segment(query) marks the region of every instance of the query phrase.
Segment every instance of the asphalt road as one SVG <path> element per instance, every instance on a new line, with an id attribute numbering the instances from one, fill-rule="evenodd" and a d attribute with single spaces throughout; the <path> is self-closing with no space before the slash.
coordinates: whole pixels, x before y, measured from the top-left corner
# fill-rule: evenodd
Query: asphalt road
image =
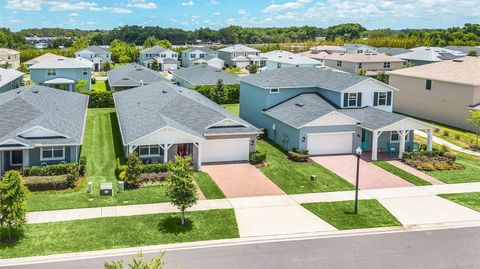
<path id="1" fill-rule="evenodd" d="M 294 268 L 339 268 L 343 269 L 354 268 L 380 268 L 384 269 L 403 268 L 480 268 L 480 227 L 466 228 L 368 235 L 288 241 L 269 243 L 257 243 L 253 244 L 170 251 L 166 253 L 165 258 L 167 268 L 224 269 L 246 268 L 250 269 L 261 268 L 289 269 Z M 110 258 L 99 258 L 67 262 L 52 263 L 12 267 L 17 269 L 38 268 L 52 269 L 63 268 L 73 269 L 82 268 L 103 268 L 104 261 L 121 260 L 128 260 L 128 256 Z M 147 254 L 147 259 L 155 254 Z"/>

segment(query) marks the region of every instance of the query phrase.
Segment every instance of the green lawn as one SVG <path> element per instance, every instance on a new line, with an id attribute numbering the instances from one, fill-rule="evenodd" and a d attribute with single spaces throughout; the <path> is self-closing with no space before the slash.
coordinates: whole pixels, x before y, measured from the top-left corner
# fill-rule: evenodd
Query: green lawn
<path id="1" fill-rule="evenodd" d="M 413 184 L 418 186 L 422 186 L 431 185 L 431 183 L 420 178 L 401 169 L 387 162 L 383 161 L 377 161 L 372 163 L 383 169 Z"/>
<path id="2" fill-rule="evenodd" d="M 14 245 L 5 245 L 0 243 L 0 258 L 7 258 L 40 255 L 45 255 L 57 253 L 75 252 L 129 247 L 193 241 L 212 240 L 231 238 L 238 238 L 239 236 L 235 215 L 232 209 L 226 210 L 215 210 L 191 212 L 186 213 L 191 226 L 183 227 L 178 225 L 180 219 L 179 214 L 170 213 L 122 217 L 104 218 L 40 224 L 32 224 L 26 225 L 23 238 Z"/>
<path id="3" fill-rule="evenodd" d="M 239 109 L 239 104 L 225 104 L 221 106 L 223 107 L 228 110 L 228 111 L 234 115 L 239 116 L 239 112 L 240 108 Z"/>
<path id="4" fill-rule="evenodd" d="M 95 84 L 92 84 L 92 89 L 90 90 L 92 90 L 100 92 L 107 91 L 106 82 L 101 80 L 97 80 Z"/>
<path id="5" fill-rule="evenodd" d="M 267 159 L 268 165 L 259 169 L 267 176 L 267 177 L 275 183 L 288 194 L 310 193 L 317 192 L 339 191 L 350 190 L 354 189 L 353 185 L 329 170 L 314 162 L 302 163 L 294 162 L 289 160 L 284 152 L 272 144 L 263 140 L 261 140 L 256 143 L 258 149 L 267 151 Z M 317 175 L 317 180 L 313 181 L 309 180 L 311 175 Z"/>
<path id="6" fill-rule="evenodd" d="M 446 194 L 438 195 L 441 197 L 449 200 L 462 205 L 468 207 L 477 211 L 480 211 L 480 192 L 475 192 L 477 193 L 468 193 L 450 194 Z"/>
<path id="7" fill-rule="evenodd" d="M 207 199 L 219 199 L 226 198 L 224 194 L 221 190 L 211 178 L 208 173 L 202 172 L 197 172 L 194 177 L 197 184 L 200 189 Z"/>
<path id="8" fill-rule="evenodd" d="M 357 229 L 366 228 L 382 227 L 401 226 L 401 223 L 386 209 L 376 200 L 359 200 L 358 214 L 353 214 L 354 206 L 354 201 L 328 202 L 303 204 L 304 207 L 339 230 Z"/>
<path id="9" fill-rule="evenodd" d="M 450 184 L 457 183 L 480 182 L 480 161 L 477 159 L 472 157 L 468 157 L 464 155 L 457 155 L 457 162 L 464 165 L 466 169 L 459 170 L 437 171 L 426 172 L 427 174 L 444 182 Z"/>

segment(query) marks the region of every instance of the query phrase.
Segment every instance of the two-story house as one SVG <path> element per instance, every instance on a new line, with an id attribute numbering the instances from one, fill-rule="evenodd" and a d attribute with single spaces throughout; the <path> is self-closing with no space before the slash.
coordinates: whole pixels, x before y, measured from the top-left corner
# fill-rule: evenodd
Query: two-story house
<path id="1" fill-rule="evenodd" d="M 160 71 L 176 70 L 180 63 L 178 60 L 178 53 L 169 49 L 164 48 L 157 45 L 152 47 L 144 49 L 140 51 L 139 60 L 140 64 L 148 68 L 152 68 L 152 64 L 157 61 Z"/>
<path id="2" fill-rule="evenodd" d="M 91 86 L 92 68 L 92 63 L 86 60 L 82 60 L 81 58 L 65 58 L 56 58 L 41 62 L 30 67 L 31 81 L 39 85 L 43 85 L 55 88 L 69 91 L 73 91 L 77 90 L 77 85 L 79 81 L 86 81 L 86 83 L 82 90 L 90 90 Z"/>
<path id="3" fill-rule="evenodd" d="M 0 120 L 2 128 L 0 128 L 0 176 L 5 171 L 13 169 L 19 169 L 23 167 L 47 165 L 61 163 L 75 162 L 79 161 L 80 148 L 83 142 L 83 136 L 89 96 L 81 94 L 63 91 L 37 85 L 31 85 L 0 94 Z"/>
<path id="4" fill-rule="evenodd" d="M 93 71 L 97 71 L 95 72 L 101 71 L 103 67 L 106 62 L 111 62 L 111 53 L 108 49 L 97 46 L 90 46 L 86 48 L 76 52 L 74 57 L 86 59 L 92 62 L 93 64 Z"/>
<path id="5" fill-rule="evenodd" d="M 20 52 L 16 51 L 12 49 L 4 48 L 0 48 L 0 67 L 6 67 L 16 69 L 20 67 Z"/>
<path id="6" fill-rule="evenodd" d="M 232 67 L 246 68 L 248 65 L 254 64 L 261 67 L 265 66 L 266 61 L 260 57 L 260 51 L 256 49 L 245 46 L 240 44 L 236 44 L 219 50 L 218 55 L 219 58 L 225 61 L 225 65 Z"/>
<path id="7" fill-rule="evenodd" d="M 366 53 L 375 53 L 377 52 L 377 48 L 363 44 L 346 44 L 342 47 L 346 50 L 346 53 L 353 54 L 354 54 L 361 53 L 359 54 Z"/>
<path id="8" fill-rule="evenodd" d="M 352 154 L 358 146 L 365 151 L 370 151 L 372 160 L 376 160 L 378 152 L 395 152 L 400 158 L 405 151 L 413 149 L 413 129 L 427 130 L 428 136 L 428 148 L 431 149 L 433 127 L 417 120 L 398 114 L 392 113 L 393 99 L 393 94 L 397 89 L 372 78 L 345 73 L 336 71 L 310 67 L 293 67 L 265 71 L 258 74 L 243 77 L 240 82 L 240 116 L 258 128 L 265 128 L 268 138 L 285 148 L 289 150 L 295 149 L 308 150 L 310 155 L 345 154 Z"/>
<path id="9" fill-rule="evenodd" d="M 182 67 L 189 67 L 194 65 L 205 64 L 215 68 L 222 69 L 224 66 L 224 61 L 218 57 L 217 52 L 206 47 L 193 47 L 189 49 L 182 51 Z"/>

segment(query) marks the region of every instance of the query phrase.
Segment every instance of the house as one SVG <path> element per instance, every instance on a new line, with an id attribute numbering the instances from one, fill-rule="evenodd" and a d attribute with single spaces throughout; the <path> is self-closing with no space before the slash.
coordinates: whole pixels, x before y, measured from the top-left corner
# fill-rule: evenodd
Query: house
<path id="1" fill-rule="evenodd" d="M 160 82 L 126 91 L 114 93 L 114 99 L 124 147 L 126 153 L 137 152 L 144 162 L 157 162 L 164 163 L 172 160 L 177 156 L 191 155 L 196 166 L 200 169 L 203 163 L 210 163 L 240 161 L 248 161 L 250 152 L 255 151 L 257 135 L 262 132 L 247 122 L 233 115 L 212 101 L 195 91 L 164 82 Z"/>
<path id="2" fill-rule="evenodd" d="M 345 53 L 348 51 L 343 47 L 339 46 L 327 45 L 323 45 L 319 46 L 311 47 L 310 50 L 312 54 L 316 54 L 318 53 L 325 52 L 329 54 L 334 53 Z"/>
<path id="3" fill-rule="evenodd" d="M 467 54 L 471 51 L 474 51 L 478 54 L 476 55 L 480 55 L 480 46 L 446 46 L 445 49 L 447 49 L 455 51 L 460 51 Z"/>
<path id="4" fill-rule="evenodd" d="M 91 62 L 77 58 L 65 58 L 61 57 L 48 60 L 30 66 L 30 80 L 39 85 L 49 86 L 55 88 L 70 91 L 75 91 L 79 81 L 86 81 L 86 86 L 82 89 L 87 90 L 91 89 L 92 66 Z"/>
<path id="5" fill-rule="evenodd" d="M 15 89 L 21 86 L 21 84 L 23 81 L 23 77 L 24 73 L 21 72 L 14 69 L 10 69 L 0 68 L 0 93 Z"/>
<path id="6" fill-rule="evenodd" d="M 361 54 L 366 53 L 375 53 L 377 52 L 377 48 L 363 44 L 346 44 L 342 47 L 346 50 L 346 53 L 353 54 L 357 54 L 357 53 Z"/>
<path id="7" fill-rule="evenodd" d="M 238 77 L 221 69 L 218 69 L 205 64 L 201 64 L 186 68 L 182 68 L 177 70 L 173 73 L 172 81 L 178 85 L 184 87 L 191 89 L 195 88 L 196 86 L 209 85 L 216 85 L 219 80 L 223 80 L 224 85 L 232 85 L 239 84 Z"/>
<path id="8" fill-rule="evenodd" d="M 218 53 L 218 57 L 224 61 L 226 66 L 233 67 L 246 68 L 251 64 L 255 64 L 261 67 L 265 66 L 265 59 L 263 59 L 259 56 L 260 52 L 259 50 L 245 46 L 240 44 L 236 44 L 219 50 Z"/>
<path id="9" fill-rule="evenodd" d="M 395 57 L 384 54 L 376 53 L 359 53 L 355 54 L 335 53 L 329 54 L 324 52 L 316 54 L 312 54 L 311 52 L 303 52 L 301 55 L 321 61 L 325 66 L 354 74 L 357 74 L 361 70 L 365 70 L 367 75 L 377 75 L 379 72 L 392 70 L 400 68 L 403 66 L 405 61 Z"/>
<path id="10" fill-rule="evenodd" d="M 395 55 L 397 58 L 405 60 L 410 63 L 414 65 L 420 65 L 438 62 L 446 60 L 450 60 L 466 56 L 466 54 L 460 51 L 456 51 L 443 48 L 439 47 L 419 47 L 410 49 L 412 51 L 403 54 Z"/>
<path id="11" fill-rule="evenodd" d="M 266 53 L 260 53 L 260 57 L 266 59 L 266 64 L 265 66 L 267 70 L 275 69 L 285 67 L 321 67 L 323 66 L 322 62 L 311 58 L 285 51 L 278 50 L 274 50 Z"/>
<path id="12" fill-rule="evenodd" d="M 37 57 L 27 61 L 23 63 L 26 67 L 30 67 L 33 65 L 46 61 L 53 59 L 62 59 L 68 58 L 63 56 L 62 56 L 51 53 L 46 53 Z"/>
<path id="13" fill-rule="evenodd" d="M 175 70 L 177 69 L 180 63 L 178 60 L 178 54 L 174 51 L 164 48 L 157 45 L 152 47 L 141 50 L 139 60 L 142 65 L 148 68 L 152 68 L 153 61 L 157 61 L 160 71 Z"/>
<path id="14" fill-rule="evenodd" d="M 107 71 L 108 83 L 110 89 L 117 91 L 128 89 L 141 86 L 163 81 L 170 82 L 169 80 L 157 72 L 145 67 L 134 63 L 132 63 L 127 65 L 123 65 L 117 68 Z"/>
<path id="15" fill-rule="evenodd" d="M 74 57 L 86 59 L 92 62 L 93 64 L 93 71 L 97 71 L 95 72 L 101 71 L 105 63 L 110 62 L 111 62 L 111 53 L 108 49 L 100 47 L 101 46 L 90 46 L 86 48 L 76 52 Z"/>
<path id="16" fill-rule="evenodd" d="M 82 144 L 88 104 L 88 95 L 62 91 L 38 85 L 31 85 L 0 94 L 0 174 L 11 169 L 18 169 L 22 167 L 46 165 L 61 163 L 75 162 L 79 161 L 80 148 Z"/>
<path id="17" fill-rule="evenodd" d="M 411 50 L 403 48 L 387 47 L 381 47 L 377 48 L 377 53 L 382 53 L 386 54 L 390 56 L 393 56 L 406 53 L 411 52 Z"/>
<path id="18" fill-rule="evenodd" d="M 222 69 L 224 66 L 224 61 L 218 57 L 218 53 L 206 47 L 194 47 L 187 50 L 182 51 L 182 67 L 189 67 L 194 65 L 203 64 L 207 64 L 215 68 Z"/>
<path id="19" fill-rule="evenodd" d="M 0 48 L 0 65 L 1 67 L 8 66 L 8 68 L 11 68 L 16 69 L 20 67 L 20 52 L 16 51 L 12 49 L 4 48 Z"/>
<path id="20" fill-rule="evenodd" d="M 394 110 L 398 112 L 460 128 L 475 131 L 472 127 L 465 122 L 471 109 L 480 110 L 480 58 L 476 57 L 465 57 L 456 59 L 402 69 L 389 72 L 389 84 L 394 87 L 400 89 L 395 94 Z"/>
<path id="21" fill-rule="evenodd" d="M 428 136 L 428 148 L 431 149 L 432 141 L 432 127 L 419 121 L 392 112 L 392 107 L 394 103 L 393 94 L 397 89 L 372 78 L 318 68 L 306 67 L 295 67 L 270 70 L 241 78 L 240 83 L 240 117 L 259 128 L 265 128 L 268 138 L 288 150 L 296 149 L 307 150 L 310 155 L 349 154 L 353 153 L 357 147 L 361 147 L 364 151 L 371 152 L 371 160 L 376 160 L 378 151 L 393 152 L 392 147 L 399 157 L 407 150 L 413 150 L 413 129 L 427 130 Z"/>

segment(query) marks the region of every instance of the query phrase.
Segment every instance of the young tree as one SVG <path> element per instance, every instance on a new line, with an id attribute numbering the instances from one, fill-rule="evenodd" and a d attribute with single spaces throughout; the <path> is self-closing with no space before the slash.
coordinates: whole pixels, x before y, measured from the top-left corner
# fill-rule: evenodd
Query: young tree
<path id="1" fill-rule="evenodd" d="M 128 268 L 131 269 L 163 269 L 165 268 L 165 264 L 163 261 L 164 252 L 162 252 L 159 257 L 152 258 L 150 261 L 146 261 L 143 259 L 143 255 L 140 253 L 137 257 L 133 257 L 130 263 L 128 263 Z M 119 261 L 117 262 L 105 263 L 104 266 L 105 269 L 125 269 L 123 261 Z"/>
<path id="2" fill-rule="evenodd" d="M 197 188 L 193 180 L 193 168 L 191 164 L 192 160 L 192 157 L 188 156 L 183 157 L 179 156 L 175 156 L 175 162 L 170 165 L 169 170 L 170 175 L 167 181 L 168 182 L 167 189 L 167 195 L 170 199 L 172 204 L 176 206 L 181 212 L 181 225 L 185 225 L 185 210 L 190 207 L 197 203 Z"/>
<path id="3" fill-rule="evenodd" d="M 26 199 L 28 191 L 24 184 L 22 177 L 18 171 L 8 171 L 0 182 L 0 226 L 7 226 L 8 236 L 6 242 L 13 243 L 16 241 L 12 234 L 12 228 L 21 229 L 26 221 Z"/>
<path id="4" fill-rule="evenodd" d="M 86 86 L 87 86 L 88 82 L 87 80 L 79 80 L 76 85 L 76 90 L 78 91 L 85 90 Z"/>
<path id="5" fill-rule="evenodd" d="M 109 72 L 107 71 L 111 70 L 112 66 L 111 66 L 110 62 L 105 62 L 102 69 L 103 69 L 104 72 Z"/>
<path id="6" fill-rule="evenodd" d="M 366 70 L 362 69 L 360 69 L 357 73 L 358 76 L 366 76 Z"/>
<path id="7" fill-rule="evenodd" d="M 125 177 L 125 185 L 129 188 L 134 188 L 138 187 L 139 184 L 140 172 L 139 168 L 141 164 L 141 162 L 138 156 L 137 152 L 133 152 L 128 155 L 126 174 Z"/>
<path id="8" fill-rule="evenodd" d="M 389 84 L 389 77 L 384 71 L 380 71 L 376 76 L 375 78 L 380 81 L 386 84 Z"/>
<path id="9" fill-rule="evenodd" d="M 217 82 L 214 92 L 214 101 L 219 104 L 221 104 L 224 98 L 225 94 L 225 87 L 222 79 L 219 79 Z"/>
<path id="10" fill-rule="evenodd" d="M 156 45 L 157 45 L 158 39 L 154 36 L 148 36 L 143 45 L 144 48 L 147 48 L 152 47 Z"/>
<path id="11" fill-rule="evenodd" d="M 258 66 L 256 64 L 252 64 L 248 66 L 248 70 L 250 74 L 254 74 L 257 73 L 258 69 Z"/>
<path id="12" fill-rule="evenodd" d="M 79 38 L 75 40 L 72 44 L 72 48 L 74 51 L 78 51 L 80 50 L 88 47 L 89 43 L 86 37 L 84 36 L 80 36 Z"/>
<path id="13" fill-rule="evenodd" d="M 468 51 L 468 56 L 478 56 L 478 54 L 476 50 L 472 50 Z"/>
<path id="14" fill-rule="evenodd" d="M 159 64 L 157 60 L 155 59 L 154 59 L 151 66 L 151 69 L 157 71 L 159 70 Z"/>
<path id="15" fill-rule="evenodd" d="M 471 111 L 470 109 L 468 119 L 467 117 L 466 122 L 470 125 L 475 128 L 476 138 L 476 145 L 478 148 L 478 141 L 480 130 L 480 111 L 472 110 Z"/>

